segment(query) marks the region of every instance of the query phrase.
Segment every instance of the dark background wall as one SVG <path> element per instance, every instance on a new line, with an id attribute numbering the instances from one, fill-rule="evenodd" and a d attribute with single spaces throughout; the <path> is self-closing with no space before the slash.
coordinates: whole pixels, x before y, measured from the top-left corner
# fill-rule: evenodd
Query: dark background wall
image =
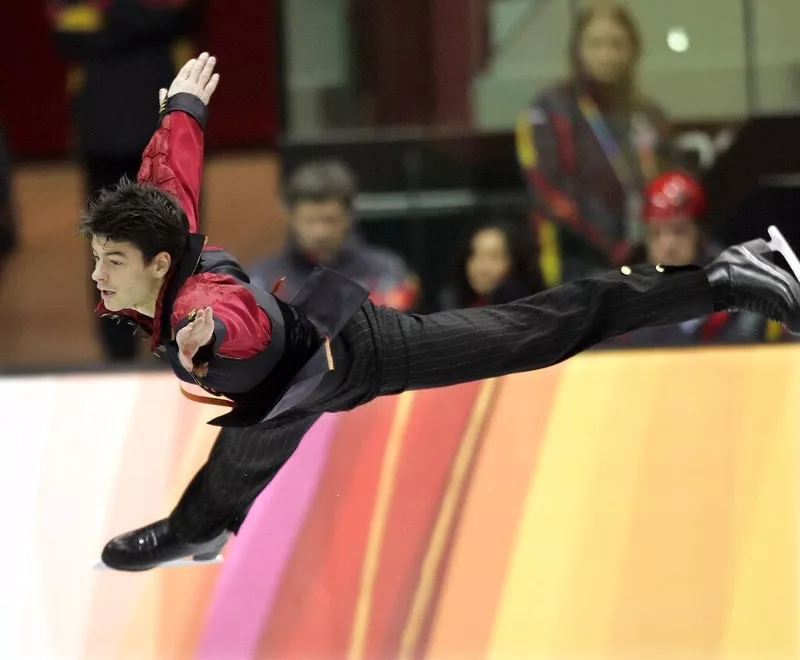
<path id="1" fill-rule="evenodd" d="M 198 40 L 198 48 L 210 50 L 218 56 L 225 81 L 215 98 L 214 121 L 209 125 L 208 147 L 222 149 L 269 145 L 273 143 L 280 125 L 279 71 L 276 38 L 277 2 L 273 0 L 210 0 L 205 27 Z M 0 59 L 5 63 L 0 80 L 0 120 L 5 125 L 12 149 L 18 158 L 63 156 L 69 153 L 70 130 L 65 83 L 65 65 L 59 58 L 50 38 L 42 0 L 31 0 L 24 2 L 14 2 L 13 10 L 3 14 L 3 37 L 0 41 Z"/>

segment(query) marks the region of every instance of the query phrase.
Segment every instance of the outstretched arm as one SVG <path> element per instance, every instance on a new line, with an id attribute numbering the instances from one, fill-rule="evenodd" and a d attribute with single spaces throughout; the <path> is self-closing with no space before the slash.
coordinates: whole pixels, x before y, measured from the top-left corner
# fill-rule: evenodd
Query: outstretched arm
<path id="1" fill-rule="evenodd" d="M 181 363 L 188 371 L 192 371 L 194 365 L 209 363 L 215 355 L 239 359 L 251 358 L 264 351 L 271 342 L 272 334 L 272 323 L 268 315 L 259 305 L 252 293 L 231 276 L 212 273 L 203 273 L 193 278 L 193 286 L 183 290 L 174 304 L 171 316 L 171 323 L 178 349 Z"/>
<path id="2" fill-rule="evenodd" d="M 207 105 L 218 84 L 219 74 L 213 73 L 216 62 L 215 58 L 203 53 L 196 59 L 189 60 L 179 72 L 168 90 L 160 89 L 161 117 L 160 125 L 145 149 L 138 177 L 139 183 L 150 183 L 175 196 L 186 214 L 191 234 L 198 231 L 198 210 L 202 181 L 203 159 L 203 130 L 207 117 Z"/>
<path id="3" fill-rule="evenodd" d="M 195 361 L 207 362 L 216 354 L 236 358 L 252 357 L 265 349 L 271 340 L 271 322 L 268 316 L 258 305 L 252 293 L 231 276 L 209 273 L 194 276 L 194 286 L 187 288 L 175 301 L 171 316 L 171 322 L 183 366 L 191 372 Z M 161 90 L 163 120 L 146 152 L 140 175 L 146 174 L 146 180 L 176 195 L 187 214 L 190 232 L 197 232 L 197 208 L 202 172 L 202 128 L 206 106 L 217 85 L 219 77 L 214 71 L 215 59 L 204 52 L 197 60 L 191 60 L 182 68 L 169 90 Z"/>

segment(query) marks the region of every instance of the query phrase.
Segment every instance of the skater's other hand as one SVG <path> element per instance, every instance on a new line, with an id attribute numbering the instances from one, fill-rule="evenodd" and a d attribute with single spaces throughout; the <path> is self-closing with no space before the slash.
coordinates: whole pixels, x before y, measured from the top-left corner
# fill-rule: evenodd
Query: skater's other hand
<path id="1" fill-rule="evenodd" d="M 187 371 L 192 372 L 194 368 L 193 358 L 199 349 L 210 342 L 214 333 L 214 327 L 213 314 L 210 306 L 197 311 L 193 320 L 177 332 L 175 340 L 178 346 L 179 358 L 181 364 Z"/>
<path id="2" fill-rule="evenodd" d="M 159 93 L 159 100 L 162 104 L 166 98 L 179 93 L 188 93 L 196 96 L 207 105 L 217 86 L 219 79 L 219 73 L 213 73 L 216 62 L 216 58 L 204 52 L 197 59 L 192 59 L 185 63 L 173 81 L 168 91 L 162 88 Z"/>

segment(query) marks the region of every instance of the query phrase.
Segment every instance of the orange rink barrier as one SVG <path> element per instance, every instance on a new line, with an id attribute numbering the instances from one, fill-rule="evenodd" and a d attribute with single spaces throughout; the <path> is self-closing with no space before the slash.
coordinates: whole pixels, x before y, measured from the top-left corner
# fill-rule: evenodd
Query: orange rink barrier
<path id="1" fill-rule="evenodd" d="M 6 538 L 1 551 L 4 591 L 0 632 L 1 658 L 354 658 L 729 659 L 778 660 L 800 658 L 798 596 L 798 441 L 800 437 L 800 349 L 788 346 L 591 353 L 547 370 L 450 388 L 387 397 L 350 412 L 324 416 L 253 508 L 240 534 L 228 544 L 223 564 L 129 574 L 91 570 L 106 539 L 167 514 L 216 438 L 206 421 L 219 412 L 182 399 L 175 379 L 167 374 L 38 376 L 0 379 L 0 427 L 5 444 L 0 477 Z"/>

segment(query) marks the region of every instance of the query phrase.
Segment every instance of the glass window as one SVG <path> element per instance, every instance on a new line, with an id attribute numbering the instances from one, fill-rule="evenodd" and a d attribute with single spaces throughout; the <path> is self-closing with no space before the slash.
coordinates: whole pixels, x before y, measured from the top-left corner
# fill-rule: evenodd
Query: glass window
<path id="1" fill-rule="evenodd" d="M 643 90 L 661 106 L 673 121 L 724 120 L 739 118 L 747 114 L 747 74 L 743 10 L 742 3 L 729 0 L 673 0 L 655 3 L 650 0 L 632 0 L 628 3 L 641 29 L 644 54 L 640 70 L 640 82 Z"/>
<path id="2" fill-rule="evenodd" d="M 800 52 L 797 46 L 797 27 L 800 23 L 800 3 L 796 0 L 770 0 L 766 2 L 753 2 L 752 28 L 753 38 L 753 60 L 755 75 L 754 83 L 756 100 L 755 111 L 765 114 L 797 113 L 800 109 Z"/>

